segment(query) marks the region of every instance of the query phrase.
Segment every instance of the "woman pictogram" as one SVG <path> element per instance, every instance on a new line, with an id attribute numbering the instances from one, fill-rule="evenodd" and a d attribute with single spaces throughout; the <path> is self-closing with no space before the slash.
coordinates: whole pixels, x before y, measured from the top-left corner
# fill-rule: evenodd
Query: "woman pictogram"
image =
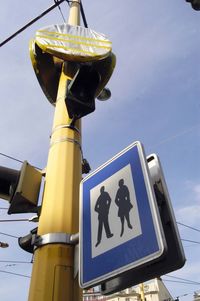
<path id="1" fill-rule="evenodd" d="M 120 236 L 122 236 L 124 232 L 124 223 L 125 219 L 126 219 L 128 227 L 132 230 L 132 226 L 130 222 L 130 217 L 129 215 L 130 211 L 133 207 L 130 200 L 130 195 L 128 187 L 124 184 L 124 179 L 120 179 L 119 182 L 119 187 L 115 198 L 115 202 L 118 207 L 118 216 L 120 217 L 121 223 L 121 231 Z"/>

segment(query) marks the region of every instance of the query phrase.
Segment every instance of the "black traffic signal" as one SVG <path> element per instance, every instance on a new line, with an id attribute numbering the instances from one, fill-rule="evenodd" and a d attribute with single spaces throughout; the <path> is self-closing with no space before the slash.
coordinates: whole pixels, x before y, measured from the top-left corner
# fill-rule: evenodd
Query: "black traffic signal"
<path id="1" fill-rule="evenodd" d="M 99 72 L 89 65 L 82 65 L 78 70 L 68 86 L 68 92 L 66 98 L 66 104 L 68 112 L 70 118 L 78 119 L 94 111 L 95 109 L 95 94 L 101 79 Z"/>
<path id="2" fill-rule="evenodd" d="M 107 84 L 112 74 L 116 64 L 116 57 L 112 52 L 106 57 L 96 61 L 81 63 L 73 61 L 64 61 L 50 54 L 45 52 L 36 44 L 35 40 L 32 40 L 30 44 L 30 54 L 33 67 L 40 85 L 45 95 L 51 104 L 55 106 L 57 99 L 57 95 L 61 70 L 63 69 L 68 78 L 71 78 L 71 82 L 68 86 L 68 92 L 66 96 L 66 102 L 68 113 L 72 117 L 76 118 L 84 116 L 94 111 L 95 109 L 95 104 L 94 99 L 105 100 L 111 96 L 111 92 L 105 87 Z"/>
<path id="3" fill-rule="evenodd" d="M 42 173 L 38 170 L 29 164 L 26 160 L 22 166 L 21 170 L 19 171 L 12 169 L 0 166 L 0 198 L 7 200 L 11 204 L 8 210 L 8 214 L 19 213 L 38 212 L 38 207 L 37 207 L 40 188 L 41 181 L 42 177 Z"/>
<path id="4" fill-rule="evenodd" d="M 116 64 L 116 57 L 112 52 L 108 57 L 91 63 L 85 63 L 79 64 L 79 68 L 75 75 L 72 79 L 68 87 L 68 92 L 65 100 L 68 112 L 70 118 L 78 119 L 94 111 L 95 109 L 95 98 L 98 98 L 100 100 L 104 100 L 108 99 L 111 95 L 110 90 L 105 87 L 109 80 L 112 74 Z"/>
<path id="5" fill-rule="evenodd" d="M 4 199 L 8 201 L 10 200 L 12 193 L 15 189 L 20 175 L 20 171 L 0 166 L 0 198 Z"/>
<path id="6" fill-rule="evenodd" d="M 196 10 L 200 10 L 200 0 L 186 0 L 186 2 L 189 2 L 191 4 L 192 8 Z"/>

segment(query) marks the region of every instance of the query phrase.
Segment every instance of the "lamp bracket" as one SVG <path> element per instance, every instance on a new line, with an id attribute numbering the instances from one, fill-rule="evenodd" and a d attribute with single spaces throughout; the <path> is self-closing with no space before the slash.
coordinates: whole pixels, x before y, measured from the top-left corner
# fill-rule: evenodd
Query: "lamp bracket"
<path id="1" fill-rule="evenodd" d="M 35 234 L 32 238 L 32 243 L 36 248 L 41 247 L 48 244 L 61 244 L 74 245 L 78 244 L 79 240 L 79 233 L 74 234 L 58 233 L 47 233 L 49 234 L 40 235 L 42 236 Z"/>

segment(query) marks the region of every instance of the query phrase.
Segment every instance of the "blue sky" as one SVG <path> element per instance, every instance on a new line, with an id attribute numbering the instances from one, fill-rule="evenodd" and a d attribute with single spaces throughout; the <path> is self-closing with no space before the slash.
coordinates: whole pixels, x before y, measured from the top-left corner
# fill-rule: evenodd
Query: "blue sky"
<path id="1" fill-rule="evenodd" d="M 84 0 L 83 3 L 89 27 L 108 36 L 113 43 L 113 50 L 117 58 L 117 64 L 113 75 L 108 85 L 112 92 L 112 98 L 106 102 L 96 102 L 96 111 L 83 119 L 83 151 L 93 170 L 112 157 L 131 143 L 137 140 L 142 141 L 147 155 L 154 153 L 159 155 L 164 171 L 175 213 L 178 221 L 196 228 L 200 229 L 199 213 L 200 209 L 200 71 L 199 53 L 200 43 L 200 12 L 195 11 L 183 0 L 119 1 L 109 0 L 95 1 Z M 39 86 L 31 65 L 28 47 L 29 41 L 35 34 L 36 30 L 47 25 L 63 22 L 58 9 L 56 9 L 0 49 L 0 89 L 1 93 L 0 144 L 0 152 L 28 161 L 32 164 L 43 168 L 46 164 L 54 110 L 48 102 Z M 1 41 L 55 2 L 50 0 L 36 1 L 7 0 L 2 3 L 0 13 Z M 26 301 L 30 279 L 0 273 L 0 288 L 2 300 L 11 301 L 16 297 L 22 301 Z M 171 275 L 200 282 L 199 245 L 183 242 L 187 261 L 185 267 Z M 0 241 L 7 241 L 11 246 L 7 249 L 0 249 L 0 260 L 31 260 L 31 256 L 19 249 L 16 239 L 0 235 Z M 189 294 L 179 300 L 187 301 L 191 300 L 193 291 L 200 289 L 200 286 L 169 282 L 164 282 L 174 297 Z M 0 224 L 0 231 L 18 236 L 27 234 L 35 225 L 27 222 L 9 223 Z M 26 275 L 31 275 L 31 264 L 24 264 L 7 267 L 0 261 L 0 269 Z M 179 225 L 181 237 L 185 239 L 200 241 L 200 233 Z M 20 169 L 20 164 L 0 156 L 0 165 Z M 22 216 L 7 216 L 5 209 L 0 211 L 0 219 L 17 218 Z M 61 5 L 63 13 L 67 16 L 69 10 L 66 2 Z M 0 207 L 6 207 L 6 202 L 0 200 Z"/>

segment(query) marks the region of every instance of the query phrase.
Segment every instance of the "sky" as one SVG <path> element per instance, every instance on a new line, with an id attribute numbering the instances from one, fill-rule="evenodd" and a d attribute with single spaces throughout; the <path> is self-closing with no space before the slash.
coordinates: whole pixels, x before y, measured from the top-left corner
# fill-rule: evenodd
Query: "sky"
<path id="1" fill-rule="evenodd" d="M 142 1 L 128 0 L 124 1 L 104 0 L 99 1 L 82 0 L 89 27 L 108 36 L 113 44 L 113 51 L 117 58 L 116 68 L 108 85 L 112 93 L 111 99 L 106 102 L 96 101 L 96 108 L 95 112 L 83 118 L 83 151 L 93 170 L 111 158 L 134 141 L 142 141 L 146 155 L 156 153 L 161 161 L 177 221 L 195 228 L 200 229 L 200 112 L 200 64 L 199 59 L 200 37 L 200 12 L 194 11 L 189 4 L 183 0 L 160 0 Z M 9 42 L 0 49 L 0 103 L 1 107 L 0 118 L 0 152 L 42 168 L 46 167 L 54 109 L 47 100 L 36 79 L 29 56 L 29 40 L 35 36 L 35 31 L 47 25 L 64 23 L 58 8 L 50 13 Z M 0 234 L 0 241 L 8 242 L 10 246 L 6 249 L 0 249 L 0 285 L 1 301 L 12 301 L 16 298 L 21 301 L 27 300 L 30 278 L 5 273 L 5 271 L 30 276 L 32 256 L 19 248 L 17 239 Z M 18 29 L 52 5 L 54 1 L 7 0 L 2 2 L 0 12 L 1 42 Z M 199 244 L 182 241 L 187 261 L 183 268 L 168 275 L 183 278 L 198 282 L 199 285 L 163 281 L 173 297 L 180 296 L 180 300 L 187 301 L 192 300 L 193 292 L 200 290 L 200 276 Z M 0 209 L 0 232 L 6 233 L 19 237 L 27 234 L 37 225 L 30 222 L 1 222 L 6 219 L 28 218 L 33 215 L 16 215 L 8 216 L 6 210 Z M 179 224 L 181 238 L 200 242 L 200 233 Z M 0 155 L 0 165 L 20 170 L 21 164 Z M 62 12 L 67 18 L 69 11 L 68 5 L 64 2 L 61 6 Z M 29 263 L 11 265 L 2 260 L 24 261 Z M 0 199 L 0 208 L 8 208 L 7 202 Z M 164 280 L 177 280 L 165 275 Z"/>

